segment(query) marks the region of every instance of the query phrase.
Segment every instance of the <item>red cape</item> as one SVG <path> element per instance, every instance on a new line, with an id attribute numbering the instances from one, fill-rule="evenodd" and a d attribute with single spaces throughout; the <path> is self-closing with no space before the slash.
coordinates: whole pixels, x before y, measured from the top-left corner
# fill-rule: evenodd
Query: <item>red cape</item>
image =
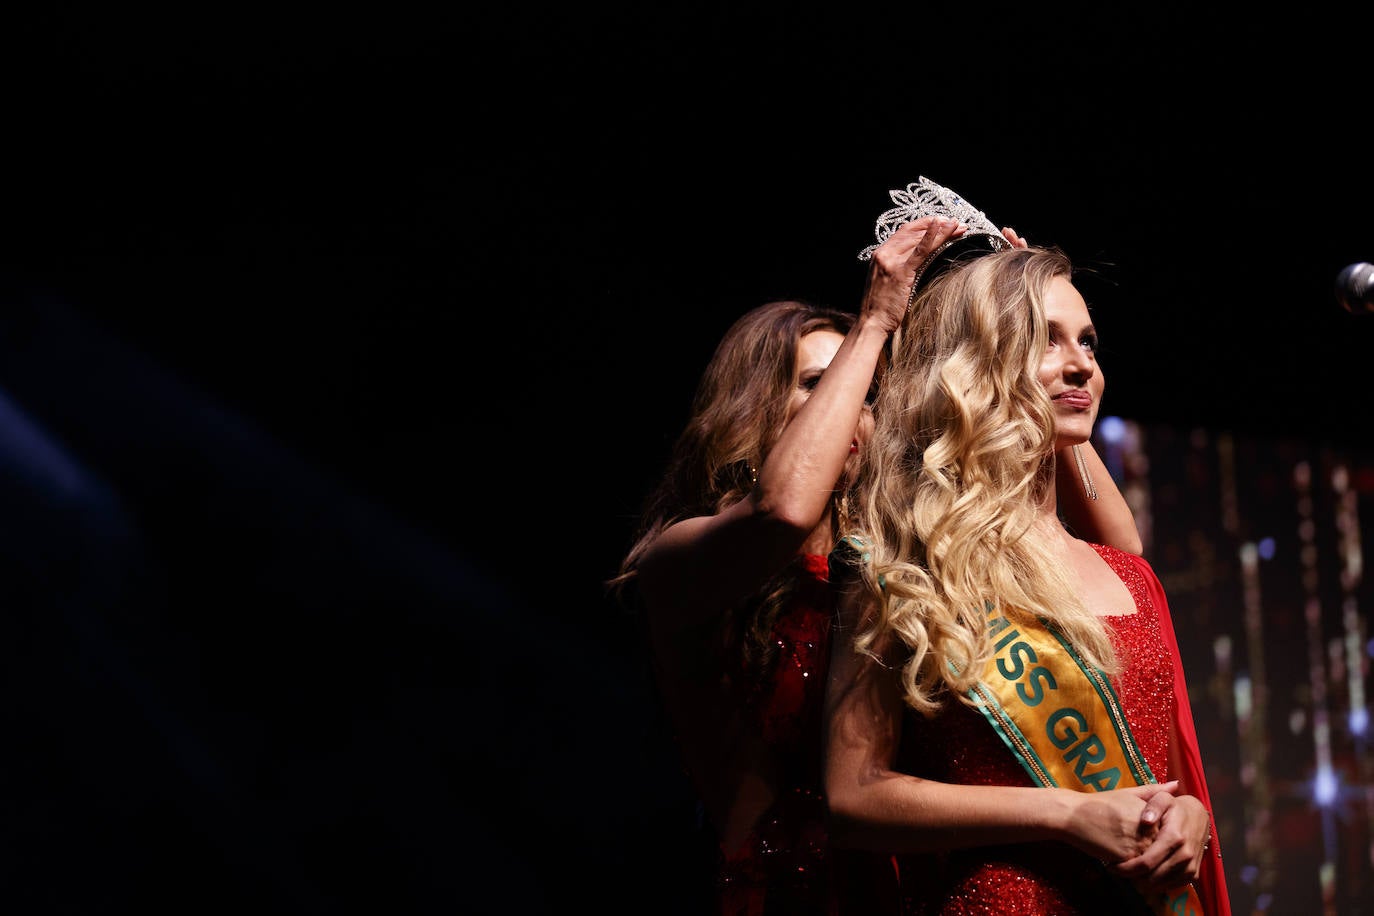
<path id="1" fill-rule="evenodd" d="M 1163 587 L 1149 563 L 1139 556 L 1127 555 L 1140 568 L 1150 599 L 1156 608 L 1162 637 L 1173 658 L 1174 668 L 1174 731 L 1179 743 L 1179 757 L 1182 761 L 1182 772 L 1170 775 L 1181 780 L 1186 793 L 1197 797 L 1209 812 L 1213 812 L 1188 694 L 1186 681 L 1176 636 Z M 1195 886 L 1204 905 L 1207 916 L 1230 916 L 1231 911 L 1222 858 L 1221 843 L 1216 831 L 1216 819 L 1213 815 L 1211 843 L 1203 859 L 1200 876 Z"/>

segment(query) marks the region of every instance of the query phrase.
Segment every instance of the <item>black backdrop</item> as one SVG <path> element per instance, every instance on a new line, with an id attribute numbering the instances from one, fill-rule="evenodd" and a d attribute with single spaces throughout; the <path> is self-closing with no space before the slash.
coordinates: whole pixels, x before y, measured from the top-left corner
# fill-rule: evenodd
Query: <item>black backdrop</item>
<path id="1" fill-rule="evenodd" d="M 1034 242 L 1057 242 L 1094 273 L 1083 280 L 1104 340 L 1108 412 L 1143 420 L 1366 442 L 1371 317 L 1341 311 L 1331 289 L 1340 267 L 1374 257 L 1365 57 L 1343 50 L 1368 22 L 1347 17 L 970 15 L 875 8 L 833 13 L 721 6 L 706 10 L 404 13 L 317 11 L 73 12 L 15 25 L 8 83 L 0 358 L 6 496 L 7 857 L 3 884 L 31 913 L 453 911 L 496 898 L 504 912 L 549 912 L 568 903 L 691 912 L 689 814 L 642 676 L 631 629 L 601 597 L 712 345 L 735 315 L 769 297 L 802 296 L 853 308 L 864 278 L 857 254 L 893 189 L 924 175 L 954 188 Z"/>

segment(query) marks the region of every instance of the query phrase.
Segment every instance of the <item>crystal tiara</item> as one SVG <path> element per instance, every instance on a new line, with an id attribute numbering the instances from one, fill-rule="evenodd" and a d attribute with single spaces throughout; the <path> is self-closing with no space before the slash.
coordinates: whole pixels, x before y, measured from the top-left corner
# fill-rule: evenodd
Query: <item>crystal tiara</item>
<path id="1" fill-rule="evenodd" d="M 987 246 L 994 249 L 1011 247 L 1000 229 L 989 220 L 982 211 L 974 207 L 953 191 L 921 176 L 918 181 L 910 184 L 904 189 L 890 189 L 889 194 L 896 206 L 883 212 L 877 219 L 875 233 L 877 241 L 860 251 L 859 260 L 870 260 L 873 252 L 903 224 L 927 216 L 951 217 L 969 228 L 965 236 L 978 234 L 991 236 Z"/>

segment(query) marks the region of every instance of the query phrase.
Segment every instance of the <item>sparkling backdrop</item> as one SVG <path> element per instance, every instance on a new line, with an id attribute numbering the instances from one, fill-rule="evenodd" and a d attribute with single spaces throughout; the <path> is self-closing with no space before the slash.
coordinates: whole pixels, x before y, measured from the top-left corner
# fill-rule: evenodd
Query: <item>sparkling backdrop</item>
<path id="1" fill-rule="evenodd" d="M 1369 912 L 1374 900 L 1370 877 L 1374 776 L 1367 742 L 1370 590 L 1363 574 L 1362 513 L 1373 518 L 1374 456 L 1362 448 L 1204 429 L 1182 429 L 1107 418 L 1098 427 L 1098 445 L 1136 513 L 1148 557 L 1165 585 L 1184 657 L 1235 913 L 1352 914 Z"/>

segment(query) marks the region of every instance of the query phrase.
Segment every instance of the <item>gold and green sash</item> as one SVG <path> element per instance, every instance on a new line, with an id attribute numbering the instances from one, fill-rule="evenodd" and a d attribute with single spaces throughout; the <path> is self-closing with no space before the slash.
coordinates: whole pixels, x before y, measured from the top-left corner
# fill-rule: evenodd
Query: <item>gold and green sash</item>
<path id="1" fill-rule="evenodd" d="M 988 618 L 995 651 L 982 680 L 971 692 L 984 716 L 1032 779 L 1040 786 L 1099 792 L 1157 782 L 1134 738 L 1112 685 L 1102 672 L 1086 663 L 1053 627 L 1018 617 L 1013 621 L 990 606 Z M 1168 892 L 1146 895 L 1150 912 L 1162 916 L 1205 916 L 1200 900 L 1191 883 Z"/>

